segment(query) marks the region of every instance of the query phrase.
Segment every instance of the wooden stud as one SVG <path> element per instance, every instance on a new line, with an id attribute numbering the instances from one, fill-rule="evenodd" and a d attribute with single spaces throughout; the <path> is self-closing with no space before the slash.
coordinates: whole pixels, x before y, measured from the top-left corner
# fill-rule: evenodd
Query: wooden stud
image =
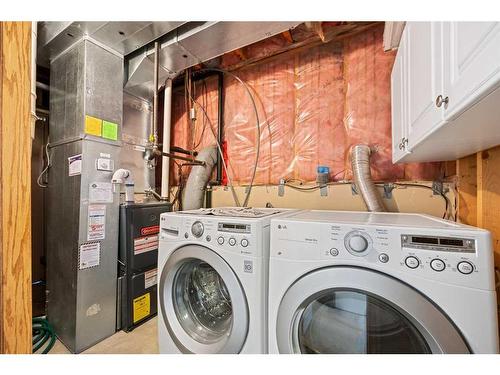
<path id="1" fill-rule="evenodd" d="M 458 201 L 458 218 L 460 222 L 473 226 L 477 225 L 477 166 L 476 153 L 467 157 L 457 160 L 457 179 Z"/>
<path id="2" fill-rule="evenodd" d="M 500 267 L 500 197 L 500 146 L 489 150 L 477 153 L 476 157 L 477 161 L 477 226 L 489 230 L 492 235 L 493 246 L 495 253 L 495 263 L 496 267 Z"/>
<path id="3" fill-rule="evenodd" d="M 31 286 L 31 119 L 30 115 L 31 49 L 31 22 L 0 22 L 0 182 L 0 317 L 0 353 L 32 353 L 31 321 L 32 317 Z"/>

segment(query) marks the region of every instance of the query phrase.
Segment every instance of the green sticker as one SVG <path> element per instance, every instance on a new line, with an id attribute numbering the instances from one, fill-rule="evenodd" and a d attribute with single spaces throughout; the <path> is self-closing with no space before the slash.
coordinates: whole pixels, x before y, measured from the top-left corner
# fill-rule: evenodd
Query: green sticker
<path id="1" fill-rule="evenodd" d="M 118 125 L 115 123 L 110 122 L 106 121 L 102 121 L 102 137 L 108 139 L 113 140 L 117 140 L 118 136 Z"/>

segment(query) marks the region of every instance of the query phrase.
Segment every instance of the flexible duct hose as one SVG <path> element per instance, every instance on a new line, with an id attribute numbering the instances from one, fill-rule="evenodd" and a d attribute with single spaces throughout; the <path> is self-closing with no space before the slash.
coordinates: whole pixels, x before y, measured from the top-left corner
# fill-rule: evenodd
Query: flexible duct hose
<path id="1" fill-rule="evenodd" d="M 193 166 L 187 181 L 182 201 L 182 206 L 183 210 L 189 210 L 201 208 L 203 205 L 203 201 L 205 188 L 211 176 L 214 167 L 217 161 L 217 145 L 213 145 L 203 149 L 198 153 L 197 160 L 204 161 L 205 165 L 202 166 L 198 165 Z"/>
<path id="2" fill-rule="evenodd" d="M 32 336 L 33 334 L 32 343 L 32 352 L 35 353 L 39 350 L 48 342 L 47 346 L 45 348 L 42 352 L 42 354 L 47 354 L 51 350 L 54 345 L 56 340 L 56 336 L 52 327 L 45 318 L 32 318 Z"/>
<path id="3" fill-rule="evenodd" d="M 365 145 L 355 145 L 351 151 L 351 159 L 354 181 L 359 192 L 363 198 L 369 212 L 383 212 L 387 211 L 380 195 L 372 179 L 370 168 L 370 157 L 371 151 L 369 146 Z"/>

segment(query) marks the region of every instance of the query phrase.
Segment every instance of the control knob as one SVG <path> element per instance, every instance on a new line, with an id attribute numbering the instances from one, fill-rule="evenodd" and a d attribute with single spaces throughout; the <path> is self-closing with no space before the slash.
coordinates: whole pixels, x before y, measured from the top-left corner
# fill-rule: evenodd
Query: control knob
<path id="1" fill-rule="evenodd" d="M 359 256 L 363 256 L 369 250 L 371 241 L 367 234 L 358 232 L 350 232 L 346 237 L 344 241 L 346 247 L 349 252 L 354 255 Z"/>
<path id="2" fill-rule="evenodd" d="M 196 238 L 200 238 L 203 234 L 204 232 L 204 228 L 203 224 L 199 221 L 197 221 L 193 223 L 191 228 L 191 232 Z"/>

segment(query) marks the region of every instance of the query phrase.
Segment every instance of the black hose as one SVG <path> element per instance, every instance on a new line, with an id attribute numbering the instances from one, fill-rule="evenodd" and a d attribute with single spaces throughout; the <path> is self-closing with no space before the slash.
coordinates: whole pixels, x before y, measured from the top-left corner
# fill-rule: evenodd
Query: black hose
<path id="1" fill-rule="evenodd" d="M 51 350 L 54 345 L 56 340 L 56 336 L 53 328 L 47 320 L 43 318 L 32 318 L 32 336 L 33 334 L 32 343 L 32 352 L 35 353 L 39 350 L 46 345 L 41 354 L 47 354 Z"/>

